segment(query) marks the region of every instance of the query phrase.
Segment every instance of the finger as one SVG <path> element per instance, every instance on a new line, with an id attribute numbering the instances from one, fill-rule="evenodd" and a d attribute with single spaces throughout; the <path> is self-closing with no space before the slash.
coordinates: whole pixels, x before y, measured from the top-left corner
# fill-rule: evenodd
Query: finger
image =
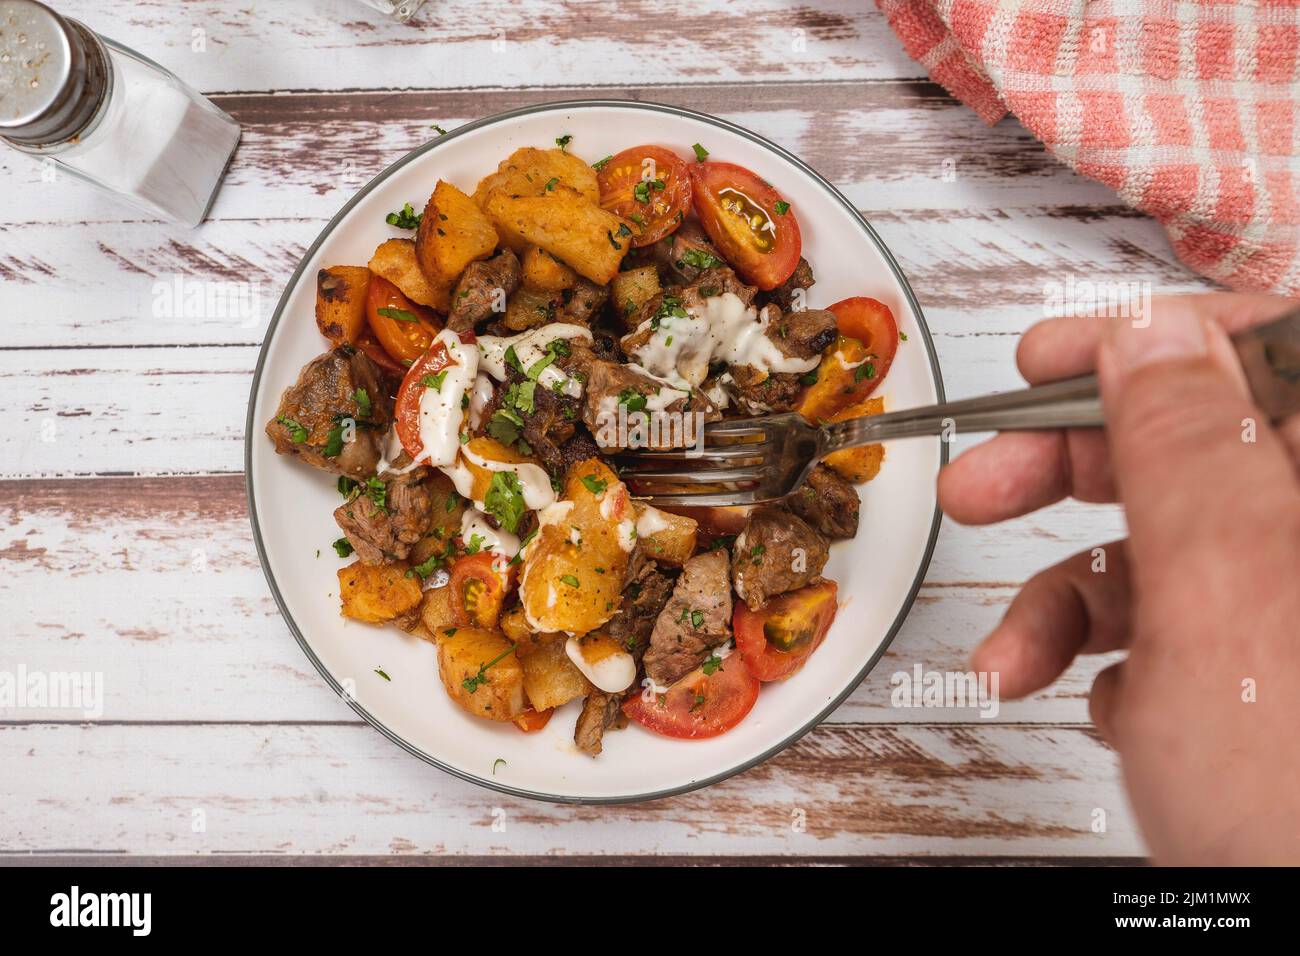
<path id="1" fill-rule="evenodd" d="M 1125 671 L 1124 666 L 1126 662 L 1121 661 L 1104 668 L 1096 677 L 1089 698 L 1089 710 L 1090 718 L 1103 740 L 1114 749 L 1118 749 L 1115 713 L 1119 696 L 1120 687 Z"/>
<path id="2" fill-rule="evenodd" d="M 1054 682 L 1080 654 L 1103 653 L 1127 646 L 1130 614 L 1129 566 L 1123 541 L 1076 555 L 1030 579 L 1013 600 L 1002 621 L 972 654 L 972 667 L 978 672 L 998 672 L 1000 696 L 1013 699 L 1028 695 Z"/>
<path id="3" fill-rule="evenodd" d="M 1300 493 L 1293 464 L 1279 436 L 1241 391 L 1224 329 L 1189 310 L 1173 310 L 1145 329 L 1117 323 L 1099 352 L 1099 374 L 1117 483 L 1130 527 L 1130 550 L 1139 588 L 1195 580 L 1213 569 L 1215 554 L 1290 554 L 1290 536 L 1300 533 Z M 1243 421 L 1255 421 L 1253 441 L 1244 440 Z"/>
<path id="4" fill-rule="evenodd" d="M 952 519 L 964 524 L 987 524 L 1021 516 L 1071 496 L 1087 502 L 1107 502 L 1116 500 L 1105 436 L 1099 429 L 1037 432 L 1006 432 L 968 450 L 942 470 L 939 477 L 939 503 Z"/>
<path id="5" fill-rule="evenodd" d="M 1044 320 L 1029 328 L 1022 337 L 1017 350 L 1017 365 L 1027 381 L 1034 384 L 1085 374 L 1095 369 L 1097 352 L 1112 322 L 1106 318 L 1062 317 Z M 1124 320 L 1130 322 L 1159 321 L 1168 311 L 1194 309 L 1232 334 L 1277 317 L 1300 304 L 1295 300 L 1269 296 L 1218 293 L 1193 296 L 1164 296 L 1152 298 L 1151 315 Z"/>

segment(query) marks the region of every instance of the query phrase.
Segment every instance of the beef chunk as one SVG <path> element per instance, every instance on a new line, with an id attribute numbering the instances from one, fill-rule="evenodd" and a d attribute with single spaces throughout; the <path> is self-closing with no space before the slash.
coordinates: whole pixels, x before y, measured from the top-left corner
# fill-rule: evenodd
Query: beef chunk
<path id="1" fill-rule="evenodd" d="M 700 665 L 710 650 L 731 638 L 732 597 L 727 578 L 728 563 L 726 553 L 715 551 L 697 555 L 687 561 L 668 601 L 656 620 L 644 660 L 646 674 L 660 687 L 668 687 Z"/>
<path id="2" fill-rule="evenodd" d="M 616 723 L 621 712 L 622 695 L 606 693 L 595 689 L 586 699 L 575 726 L 574 742 L 578 749 L 594 757 L 602 753 L 604 732 Z"/>
<path id="3" fill-rule="evenodd" d="M 838 332 L 835 314 L 825 310 L 805 310 L 773 317 L 768 326 L 767 336 L 783 354 L 790 358 L 807 359 L 818 357 L 837 340 Z M 775 306 L 767 306 L 771 311 Z"/>
<path id="4" fill-rule="evenodd" d="M 523 439 L 532 449 L 553 476 L 560 476 L 565 472 L 563 447 L 574 435 L 581 405 L 578 399 L 541 387 L 533 389 L 533 413 L 524 415 Z"/>
<path id="5" fill-rule="evenodd" d="M 787 412 L 794 409 L 802 392 L 801 375 L 792 373 L 772 373 L 766 376 L 749 366 L 737 366 L 730 370 L 731 381 L 725 390 L 734 401 L 738 410 L 746 415 L 760 415 L 779 412 Z"/>
<path id="6" fill-rule="evenodd" d="M 609 299 L 609 286 L 598 285 L 580 277 L 573 289 L 566 290 L 563 296 L 563 304 L 556 318 L 558 322 L 581 325 L 590 327 L 598 314 Z"/>
<path id="7" fill-rule="evenodd" d="M 302 369 L 296 382 L 283 393 L 275 416 L 265 427 L 279 454 L 295 455 L 315 468 L 360 479 L 373 475 L 381 456 L 383 438 L 394 416 L 389 384 L 382 370 L 362 353 L 342 345 L 312 360 Z M 355 427 L 349 428 L 346 420 L 355 421 Z"/>
<path id="8" fill-rule="evenodd" d="M 666 385 L 626 365 L 596 359 L 588 363 L 583 419 L 606 453 L 610 453 L 630 437 L 635 423 L 631 417 L 638 411 L 648 411 L 649 407 L 643 399 L 659 396 Z M 672 422 L 666 419 L 649 420 L 641 447 L 667 448 L 693 444 L 695 439 L 695 419 L 682 418 L 679 427 L 664 427 Z M 718 412 L 699 391 L 692 390 L 667 403 L 661 410 L 667 412 L 703 411 L 706 421 L 718 418 Z M 621 434 L 618 425 L 618 410 L 620 403 L 628 408 L 628 434 Z"/>
<path id="9" fill-rule="evenodd" d="M 692 284 L 707 269 L 725 267 L 726 263 L 717 249 L 706 236 L 702 228 L 695 222 L 684 223 L 667 239 L 654 244 L 655 260 L 662 277 L 669 283 Z"/>
<path id="10" fill-rule="evenodd" d="M 783 502 L 786 507 L 822 535 L 831 540 L 852 538 L 856 535 L 859 523 L 860 501 L 856 489 L 835 470 L 824 464 L 817 464 L 804 485 Z"/>
<path id="11" fill-rule="evenodd" d="M 498 301 L 503 303 L 520 283 L 521 267 L 515 252 L 505 249 L 493 258 L 472 263 L 465 269 L 453 293 L 451 310 L 447 319 L 447 327 L 455 331 L 467 331 L 493 314 L 493 304 Z M 496 297 L 500 289 L 500 299 Z"/>
<path id="12" fill-rule="evenodd" d="M 411 548 L 430 532 L 435 522 L 432 508 L 434 497 L 428 470 L 420 468 L 405 474 L 384 474 L 367 486 L 360 486 L 350 499 L 335 510 L 334 518 L 353 547 L 358 559 L 367 564 L 379 564 L 387 560 L 405 560 L 410 554 Z"/>
<path id="13" fill-rule="evenodd" d="M 758 610 L 770 597 L 820 582 L 820 574 L 828 558 L 828 544 L 821 535 L 800 518 L 778 507 L 766 506 L 752 512 L 745 527 L 737 538 L 733 549 L 731 577 L 736 592 L 752 610 Z"/>
<path id="14" fill-rule="evenodd" d="M 801 257 L 793 273 L 785 282 L 764 294 L 767 301 L 777 305 L 784 311 L 789 313 L 795 306 L 795 291 L 800 289 L 807 290 L 815 284 L 815 280 L 812 269 L 807 260 Z"/>
<path id="15" fill-rule="evenodd" d="M 625 587 L 619 611 L 611 620 L 606 628 L 609 635 L 626 647 L 639 663 L 646 652 L 655 623 L 673 591 L 672 581 L 657 569 L 653 562 L 647 560 L 638 568 Z"/>

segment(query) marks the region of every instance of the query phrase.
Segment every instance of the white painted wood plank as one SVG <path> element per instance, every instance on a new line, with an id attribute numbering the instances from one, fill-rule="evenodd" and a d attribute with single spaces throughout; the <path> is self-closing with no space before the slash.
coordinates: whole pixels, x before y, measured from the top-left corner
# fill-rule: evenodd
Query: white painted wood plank
<path id="1" fill-rule="evenodd" d="M 583 0 L 431 0 L 413 22 L 400 26 L 352 0 L 240 3 L 225 0 L 142 0 L 109 6 L 97 0 L 64 0 L 59 9 L 162 63 L 205 92 L 377 88 L 524 87 L 574 84 L 613 85 L 633 75 L 644 84 L 710 81 L 920 77 L 925 73 L 906 55 L 874 5 L 848 0 L 790 3 L 785 0 L 699 0 L 685 7 L 670 0 L 621 0 L 613 4 Z"/>
<path id="2" fill-rule="evenodd" d="M 1122 796 L 1112 755 L 1083 729 L 1051 727 L 822 727 L 767 764 L 701 792 L 635 806 L 574 808 L 513 799 L 456 780 L 377 740 L 369 728 L 350 726 L 98 726 L 0 725 L 0 757 L 7 769 L 6 813 L 0 819 L 0 852 L 371 854 L 551 854 L 1016 855 L 1133 856 L 1142 852 Z M 1092 832 L 1098 809 L 1105 813 L 1106 832 Z"/>

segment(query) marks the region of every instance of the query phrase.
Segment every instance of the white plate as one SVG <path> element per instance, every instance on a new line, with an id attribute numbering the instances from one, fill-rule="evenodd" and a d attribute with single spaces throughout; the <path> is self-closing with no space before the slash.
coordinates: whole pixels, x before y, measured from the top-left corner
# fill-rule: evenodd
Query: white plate
<path id="1" fill-rule="evenodd" d="M 640 143 L 663 144 L 690 158 L 692 144 L 702 143 L 715 159 L 741 164 L 776 185 L 798 214 L 806 256 L 817 274 L 808 305 L 820 307 L 852 295 L 871 295 L 890 305 L 905 335 L 883 388 L 887 407 L 898 408 L 940 400 L 942 388 L 930 336 L 904 276 L 876 234 L 839 192 L 795 157 L 744 129 L 703 114 L 646 103 L 583 100 L 532 107 L 484 119 L 439 137 L 395 163 L 359 192 L 327 226 L 294 273 L 272 320 L 253 381 L 246 444 L 247 487 L 254 535 L 266 576 L 289 627 L 324 677 L 366 720 L 406 750 L 445 770 L 493 789 L 552 801 L 611 802 L 655 798 L 704 786 L 754 765 L 784 748 L 818 723 L 858 685 L 900 627 L 926 569 L 938 527 L 934 481 L 946 451 L 938 438 L 890 443 L 880 477 L 862 488 L 862 523 L 856 539 L 834 545 L 826 574 L 838 582 L 842 606 L 828 637 L 800 674 L 787 682 L 765 685 L 751 714 L 730 733 L 705 741 L 680 741 L 657 736 L 636 726 L 607 736 L 603 754 L 592 760 L 571 744 L 578 702 L 559 711 L 542 732 L 532 735 L 468 716 L 449 700 L 438 681 L 435 648 L 392 627 L 378 628 L 345 620 L 339 616 L 336 571 L 341 564 L 329 544 L 341 535 L 331 516 L 339 500 L 333 477 L 276 455 L 262 428 L 303 365 L 326 348 L 312 320 L 317 269 L 334 264 L 365 264 L 378 242 L 400 232 L 385 225 L 384 215 L 408 202 L 420 209 L 438 177 L 468 190 L 518 146 L 550 147 L 564 133 L 573 136 L 569 149 L 590 162 Z"/>

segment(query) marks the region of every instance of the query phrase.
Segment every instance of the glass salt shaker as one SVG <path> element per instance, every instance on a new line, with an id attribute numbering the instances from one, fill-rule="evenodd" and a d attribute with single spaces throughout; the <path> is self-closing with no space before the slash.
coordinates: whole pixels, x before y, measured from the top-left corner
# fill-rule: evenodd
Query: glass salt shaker
<path id="1" fill-rule="evenodd" d="M 426 0 L 359 0 L 365 5 L 384 13 L 388 14 L 400 22 L 404 22 L 410 19 L 420 8 Z"/>
<path id="2" fill-rule="evenodd" d="M 26 154 L 51 161 L 72 175 L 120 195 L 152 215 L 197 227 L 210 209 L 241 135 L 237 122 L 160 65 L 33 0 L 0 0 L 0 139 Z"/>

